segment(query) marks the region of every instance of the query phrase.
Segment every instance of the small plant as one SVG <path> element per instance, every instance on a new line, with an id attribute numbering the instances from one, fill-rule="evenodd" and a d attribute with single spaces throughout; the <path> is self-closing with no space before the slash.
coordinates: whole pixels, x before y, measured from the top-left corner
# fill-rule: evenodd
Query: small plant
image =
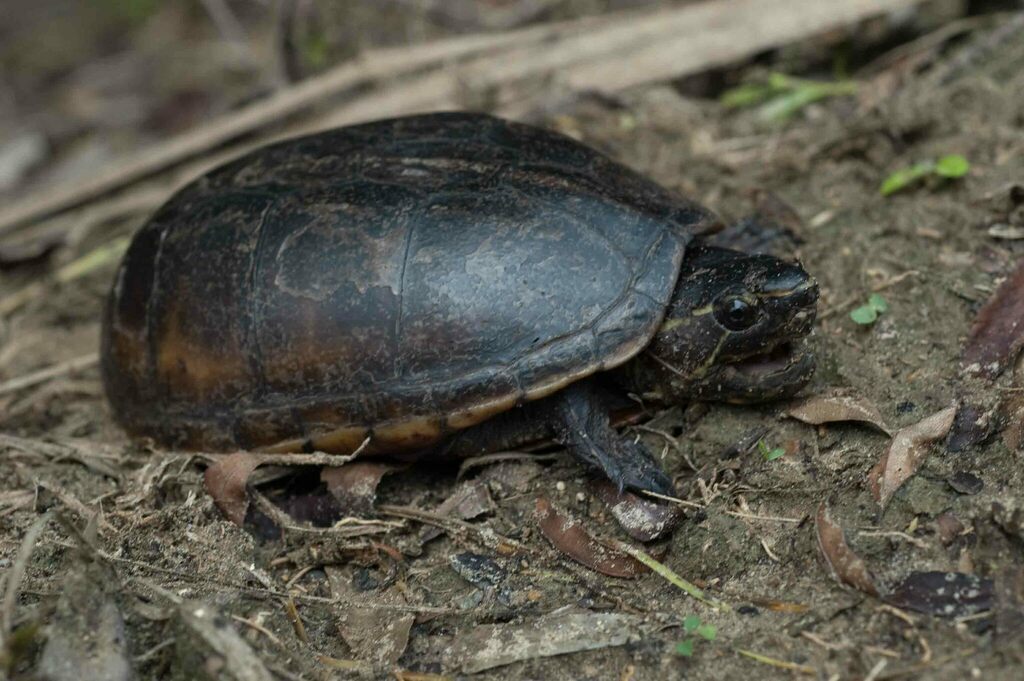
<path id="1" fill-rule="evenodd" d="M 887 196 L 913 185 L 929 177 L 936 177 L 944 179 L 956 179 L 964 176 L 970 171 L 970 164 L 964 156 L 956 154 L 950 154 L 942 157 L 934 161 L 930 160 L 917 163 L 912 166 L 898 170 L 887 177 L 881 185 L 880 191 L 883 196 Z"/>
<path id="2" fill-rule="evenodd" d="M 811 103 L 830 97 L 856 94 L 857 83 L 849 80 L 830 82 L 797 78 L 781 73 L 771 73 L 765 82 L 747 83 L 726 91 L 721 97 L 721 103 L 728 108 L 742 108 L 760 105 L 759 114 L 764 119 L 778 122 L 785 121 Z"/>
<path id="3" fill-rule="evenodd" d="M 683 629 L 689 636 L 683 640 L 676 644 L 676 654 L 686 657 L 692 656 L 695 642 L 701 638 L 710 641 L 714 641 L 717 635 L 717 629 L 714 625 L 702 622 L 701 618 L 696 615 L 688 615 L 683 622 Z"/>
<path id="4" fill-rule="evenodd" d="M 862 325 L 868 325 L 872 324 L 877 320 L 878 316 L 888 310 L 888 303 L 880 294 L 874 293 L 869 296 L 867 303 L 856 308 L 850 312 L 850 318 L 856 323 Z"/>
<path id="5" fill-rule="evenodd" d="M 759 440 L 757 444 L 759 451 L 766 462 L 773 461 L 785 455 L 785 450 L 780 447 L 770 448 L 763 440 Z"/>

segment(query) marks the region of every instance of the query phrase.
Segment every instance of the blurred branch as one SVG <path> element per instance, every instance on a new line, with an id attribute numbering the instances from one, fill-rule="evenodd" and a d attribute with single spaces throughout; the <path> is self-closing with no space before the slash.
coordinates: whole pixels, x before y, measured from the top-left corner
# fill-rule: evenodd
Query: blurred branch
<path id="1" fill-rule="evenodd" d="M 278 138 L 371 119 L 445 108 L 489 109 L 513 117 L 535 109 L 545 96 L 585 91 L 611 93 L 628 87 L 679 77 L 743 59 L 761 51 L 916 4 L 916 0 L 711 0 L 678 8 L 607 15 L 483 35 L 473 35 L 407 47 L 371 51 L 324 74 L 283 89 L 268 98 L 129 157 L 86 182 L 56 186 L 12 203 L 0 212 L 0 236 L 133 183 L 345 94 L 349 99 L 326 114 L 298 122 L 284 129 Z M 228 150 L 217 162 L 269 141 L 263 139 Z"/>

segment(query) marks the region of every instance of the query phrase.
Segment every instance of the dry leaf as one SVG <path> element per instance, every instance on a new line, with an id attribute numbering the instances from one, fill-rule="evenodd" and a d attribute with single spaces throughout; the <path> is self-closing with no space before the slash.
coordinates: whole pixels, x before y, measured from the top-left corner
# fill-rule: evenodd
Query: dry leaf
<path id="1" fill-rule="evenodd" d="M 886 602 L 902 609 L 943 617 L 961 617 L 992 609 L 994 594 L 994 585 L 993 580 L 957 572 L 929 572 L 912 572 L 885 598 Z"/>
<path id="2" fill-rule="evenodd" d="M 192 601 L 185 601 L 178 605 L 177 612 L 181 625 L 176 641 L 176 655 L 180 665 L 196 674 L 195 678 L 207 678 L 230 679 L 238 681 L 271 681 L 276 677 L 266 669 L 260 657 L 224 616 L 209 604 Z M 213 658 L 218 664 L 214 675 L 203 674 L 203 662 Z"/>
<path id="3" fill-rule="evenodd" d="M 541 531 L 554 547 L 574 560 L 589 568 L 608 576 L 626 578 L 636 577 L 647 570 L 640 562 L 626 554 L 603 545 L 587 533 L 580 523 L 569 515 L 561 513 L 545 497 L 539 497 L 536 503 L 537 519 Z"/>
<path id="4" fill-rule="evenodd" d="M 863 560 L 847 544 L 842 528 L 834 521 L 826 503 L 822 501 L 817 511 L 815 523 L 818 545 L 834 578 L 839 582 L 849 585 L 871 596 L 878 597 L 879 591 L 872 576 Z"/>
<path id="5" fill-rule="evenodd" d="M 897 432 L 884 455 L 868 474 L 868 485 L 876 499 L 884 509 L 892 496 L 908 479 L 914 475 L 927 456 L 930 450 L 930 444 L 945 437 L 952 426 L 958 407 L 953 405 Z"/>
<path id="6" fill-rule="evenodd" d="M 415 614 L 397 612 L 386 609 L 347 607 L 339 619 L 338 628 L 343 638 L 358 659 L 367 661 L 379 668 L 391 668 L 404 652 L 408 644 L 410 631 L 415 619 Z"/>
<path id="7" fill-rule="evenodd" d="M 990 379 L 996 377 L 1012 362 L 1024 343 L 1024 261 L 1023 259 L 983 306 L 976 317 L 962 352 L 961 361 L 965 371 Z"/>
<path id="8" fill-rule="evenodd" d="M 633 538 L 639 541 L 648 542 L 658 538 L 675 528 L 683 514 L 681 508 L 675 504 L 645 499 L 629 491 L 620 491 L 616 485 L 606 478 L 591 479 L 591 489 L 607 506 L 622 528 Z"/>
<path id="9" fill-rule="evenodd" d="M 995 426 L 992 416 L 994 411 L 978 404 L 964 403 L 957 413 L 946 444 L 947 450 L 953 452 L 959 452 L 982 443 L 990 437 Z"/>
<path id="10" fill-rule="evenodd" d="M 401 590 L 394 586 L 376 591 L 373 595 L 372 603 L 380 607 L 359 607 L 359 601 L 366 602 L 366 594 L 353 584 L 353 567 L 325 566 L 332 597 L 347 605 L 341 609 L 337 622 L 338 631 L 357 659 L 374 665 L 378 671 L 392 668 L 407 648 L 411 628 L 416 618 L 413 613 L 399 611 L 387 606 L 406 605 L 407 601 Z"/>
<path id="11" fill-rule="evenodd" d="M 490 496 L 487 485 L 479 481 L 462 482 L 447 499 L 434 509 L 433 513 L 439 516 L 447 516 L 452 515 L 463 520 L 469 520 L 494 510 L 494 503 Z M 431 525 L 423 528 L 420 533 L 420 542 L 427 542 L 442 534 L 443 530 L 437 526 Z"/>
<path id="12" fill-rule="evenodd" d="M 393 466 L 381 463 L 357 461 L 340 466 L 327 466 L 322 469 L 320 477 L 331 494 L 337 501 L 343 514 L 353 516 L 365 516 L 373 513 L 377 487 L 385 475 L 397 469 Z"/>
<path id="13" fill-rule="evenodd" d="M 249 477 L 262 461 L 262 457 L 246 452 L 238 452 L 219 459 L 204 472 L 204 486 L 221 512 L 231 521 L 242 527 L 249 503 L 246 487 Z"/>
<path id="14" fill-rule="evenodd" d="M 455 638 L 448 655 L 443 657 L 460 666 L 464 672 L 471 674 L 521 661 L 617 646 L 640 640 L 645 631 L 643 619 L 635 615 L 586 611 L 552 614 L 521 623 L 484 624 L 459 633 Z"/>
<path id="15" fill-rule="evenodd" d="M 850 421 L 867 423 L 874 426 L 889 435 L 893 432 L 885 422 L 878 408 L 872 403 L 863 397 L 839 391 L 830 392 L 813 396 L 793 406 L 787 411 L 787 415 L 800 421 L 814 425 L 837 422 L 846 422 Z"/>

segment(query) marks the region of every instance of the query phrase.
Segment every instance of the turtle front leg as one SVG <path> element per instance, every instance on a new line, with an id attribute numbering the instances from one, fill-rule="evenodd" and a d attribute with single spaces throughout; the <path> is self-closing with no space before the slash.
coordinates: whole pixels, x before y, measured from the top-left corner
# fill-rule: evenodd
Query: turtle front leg
<path id="1" fill-rule="evenodd" d="M 607 396 L 593 381 L 584 380 L 570 386 L 550 398 L 555 439 L 577 458 L 589 466 L 598 468 L 621 489 L 646 490 L 665 495 L 676 495 L 671 480 L 660 464 L 644 446 L 617 432 L 610 424 Z"/>

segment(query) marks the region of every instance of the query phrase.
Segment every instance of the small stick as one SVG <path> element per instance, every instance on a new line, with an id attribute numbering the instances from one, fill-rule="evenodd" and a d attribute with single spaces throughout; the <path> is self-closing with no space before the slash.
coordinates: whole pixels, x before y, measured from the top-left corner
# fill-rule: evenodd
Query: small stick
<path id="1" fill-rule="evenodd" d="M 98 353 L 90 353 L 58 364 L 10 379 L 0 384 L 0 395 L 4 395 L 43 383 L 52 379 L 77 372 L 95 366 L 99 360 Z"/>
<path id="2" fill-rule="evenodd" d="M 816 674 L 817 670 L 812 667 L 782 660 L 744 649 L 736 648 L 735 651 L 739 654 L 761 663 L 769 665 L 778 668 L 785 669 L 805 674 Z"/>
<path id="3" fill-rule="evenodd" d="M 309 644 L 309 638 L 302 620 L 299 614 L 293 598 L 289 595 L 284 603 L 287 616 L 294 628 L 296 635 L 304 644 Z"/>
<path id="4" fill-rule="evenodd" d="M 40 536 L 51 517 L 51 513 L 47 512 L 36 520 L 25 534 L 14 562 L 7 575 L 6 588 L 0 614 L 0 650 L 6 650 L 7 644 L 7 638 L 11 630 L 18 593 L 31 555 Z"/>
<path id="5" fill-rule="evenodd" d="M 724 602 L 705 595 L 704 591 L 692 583 L 680 576 L 662 563 L 656 560 L 643 551 L 624 542 L 612 539 L 608 541 L 611 547 L 626 553 L 642 563 L 664 579 L 691 596 L 716 610 L 731 610 L 731 606 Z"/>

